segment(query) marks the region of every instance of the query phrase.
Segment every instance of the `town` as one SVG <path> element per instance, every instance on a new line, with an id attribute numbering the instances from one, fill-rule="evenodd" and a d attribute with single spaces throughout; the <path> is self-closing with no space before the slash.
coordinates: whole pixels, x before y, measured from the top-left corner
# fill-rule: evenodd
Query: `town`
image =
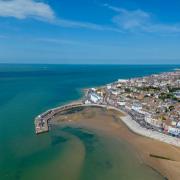
<path id="1" fill-rule="evenodd" d="M 141 129 L 147 129 L 151 135 L 147 136 L 155 136 L 156 132 L 166 135 L 169 135 L 169 137 L 175 137 L 180 138 L 180 73 L 179 69 L 172 72 L 168 72 L 144 77 L 128 79 L 120 79 L 117 81 L 98 88 L 93 88 L 87 89 L 84 98 L 79 101 L 76 101 L 72 103 L 49 110 L 39 115 L 35 119 L 35 128 L 36 134 L 44 133 L 49 131 L 50 124 L 51 120 L 61 112 L 69 109 L 74 108 L 81 106 L 97 106 L 109 108 L 113 108 L 120 111 L 125 112 L 132 120 L 125 123 L 131 127 L 130 123 L 133 121 L 141 127 Z M 163 136 L 163 141 L 176 145 L 177 143 L 171 139 L 169 140 Z M 147 133 L 139 133 L 140 130 L 137 126 L 134 131 L 134 132 L 145 135 Z"/>
<path id="2" fill-rule="evenodd" d="M 125 79 L 120 79 L 115 82 L 99 88 L 93 88 L 89 89 L 86 95 L 84 100 L 84 104 L 91 104 L 104 105 L 114 107 L 127 113 L 142 127 L 145 128 L 172 136 L 180 138 L 180 73 L 179 69 L 174 70 L 176 71 L 157 74 L 153 75 L 139 78 Z"/>

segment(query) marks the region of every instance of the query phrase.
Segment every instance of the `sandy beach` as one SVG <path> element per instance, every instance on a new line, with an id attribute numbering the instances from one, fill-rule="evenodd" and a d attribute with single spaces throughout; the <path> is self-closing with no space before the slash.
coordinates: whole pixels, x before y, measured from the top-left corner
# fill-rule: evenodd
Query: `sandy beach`
<path id="1" fill-rule="evenodd" d="M 153 139 L 166 143 L 172 145 L 179 147 L 180 147 L 180 139 L 176 137 L 172 137 L 172 136 L 161 133 L 162 132 L 155 131 L 148 129 L 142 127 L 127 114 L 126 115 L 126 116 L 121 117 L 121 119 L 126 125 L 131 130 L 135 133 L 138 133 L 136 134 L 140 135 Z"/>
<path id="2" fill-rule="evenodd" d="M 105 133 L 113 138 L 122 139 L 128 142 L 132 146 L 133 150 L 138 154 L 139 160 L 152 168 L 157 171 L 165 177 L 170 180 L 178 180 L 180 176 L 180 148 L 175 146 L 146 137 L 137 134 L 132 131 L 127 127 L 123 121 L 126 120 L 124 114 L 113 110 L 108 110 L 104 108 L 87 107 L 85 108 L 81 108 L 78 110 L 71 111 L 67 111 L 67 113 L 63 113 L 56 116 L 53 121 L 53 124 L 57 125 L 56 124 L 64 126 L 68 125 L 76 127 L 80 127 L 88 129 L 97 131 L 99 133 Z"/>

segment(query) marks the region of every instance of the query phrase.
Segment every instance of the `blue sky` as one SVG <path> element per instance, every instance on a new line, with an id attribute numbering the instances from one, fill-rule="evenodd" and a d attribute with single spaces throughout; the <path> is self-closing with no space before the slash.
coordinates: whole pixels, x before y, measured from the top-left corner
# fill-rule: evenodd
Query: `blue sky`
<path id="1" fill-rule="evenodd" d="M 0 0 L 0 63 L 71 63 L 75 64 L 78 63 L 83 64 L 96 63 L 101 64 L 105 63 L 126 64 L 180 64 L 180 0 L 171 0 L 107 0 Z"/>

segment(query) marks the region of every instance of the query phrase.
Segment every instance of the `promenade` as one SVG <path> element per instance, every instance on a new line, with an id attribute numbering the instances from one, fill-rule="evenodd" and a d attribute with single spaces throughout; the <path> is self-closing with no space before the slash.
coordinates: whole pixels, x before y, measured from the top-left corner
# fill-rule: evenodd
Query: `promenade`
<path id="1" fill-rule="evenodd" d="M 132 118 L 130 115 L 126 114 L 126 116 L 119 117 L 121 118 L 121 119 L 128 128 L 135 133 L 139 135 L 140 135 L 156 140 L 173 145 L 179 147 L 180 147 L 180 139 L 175 137 L 170 136 L 156 131 L 154 131 L 150 129 L 144 128 L 141 126 L 134 120 Z"/>

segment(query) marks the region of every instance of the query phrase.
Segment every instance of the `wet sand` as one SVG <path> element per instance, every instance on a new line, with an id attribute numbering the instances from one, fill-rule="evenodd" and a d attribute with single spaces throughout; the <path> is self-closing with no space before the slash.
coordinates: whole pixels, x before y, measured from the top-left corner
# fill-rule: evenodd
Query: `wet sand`
<path id="1" fill-rule="evenodd" d="M 128 142 L 132 147 L 134 151 L 138 154 L 139 160 L 152 168 L 157 171 L 165 177 L 166 177 L 170 180 L 176 180 L 180 179 L 180 148 L 158 141 L 145 137 L 136 134 L 129 130 L 125 124 L 120 120 L 123 114 L 114 110 L 108 110 L 103 108 L 88 107 L 79 109 L 68 111 L 56 116 L 53 122 L 55 124 L 59 124 L 63 126 L 70 125 L 75 127 L 79 127 L 88 129 L 95 130 L 99 133 L 105 133 L 110 136 L 117 139 L 122 139 Z"/>

